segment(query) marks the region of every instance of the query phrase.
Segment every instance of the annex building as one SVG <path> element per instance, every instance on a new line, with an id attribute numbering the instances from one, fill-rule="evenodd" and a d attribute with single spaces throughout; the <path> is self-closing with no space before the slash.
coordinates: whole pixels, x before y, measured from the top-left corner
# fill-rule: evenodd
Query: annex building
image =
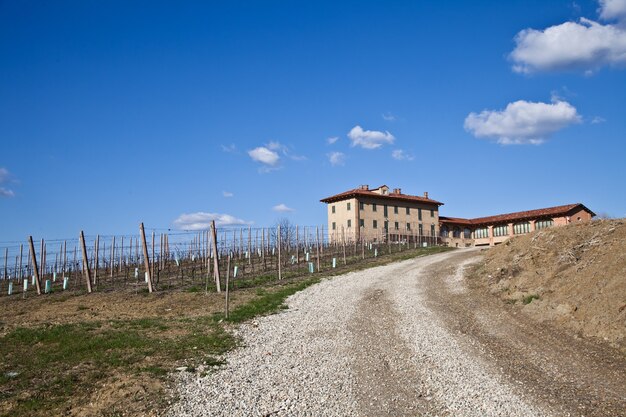
<path id="1" fill-rule="evenodd" d="M 428 191 L 421 196 L 403 194 L 400 188 L 390 189 L 386 184 L 371 190 L 367 184 L 320 200 L 327 205 L 329 238 L 331 242 L 363 240 L 377 242 L 418 242 L 422 244 L 442 244 L 459 247 L 482 246 L 493 246 L 513 236 L 527 233 L 547 227 L 566 225 L 572 222 L 590 221 L 596 214 L 580 203 L 471 219 L 439 216 L 439 209 L 444 203 L 429 198 Z"/>

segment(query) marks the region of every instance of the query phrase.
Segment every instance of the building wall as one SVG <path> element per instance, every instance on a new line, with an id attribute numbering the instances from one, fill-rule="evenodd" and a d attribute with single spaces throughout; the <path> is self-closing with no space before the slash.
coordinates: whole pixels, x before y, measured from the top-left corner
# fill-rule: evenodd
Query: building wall
<path id="1" fill-rule="evenodd" d="M 385 240 L 385 221 L 388 221 L 388 232 L 393 240 L 404 239 L 417 234 L 422 223 L 423 235 L 431 236 L 431 225 L 435 225 L 435 236 L 439 235 L 439 214 L 437 205 L 419 202 L 392 200 L 387 198 L 365 197 L 348 199 L 328 204 L 328 228 L 331 241 L 342 240 L 342 225 L 347 240 L 358 239 L 362 237 L 367 240 Z M 419 212 L 420 208 L 422 212 L 422 220 L 419 220 Z M 375 219 L 377 223 L 377 228 L 372 227 Z M 351 210 L 347 210 L 348 201 L 351 205 Z M 387 217 L 385 217 L 385 205 L 387 205 Z M 360 220 L 363 220 L 363 228 L 360 227 Z M 398 230 L 395 229 L 395 222 L 398 222 Z M 348 227 L 348 220 L 351 220 L 351 227 Z M 359 203 L 364 203 L 361 211 Z M 335 214 L 331 211 L 335 205 Z M 409 214 L 405 214 L 408 206 Z M 407 223 L 411 225 L 407 231 Z M 335 222 L 335 229 L 331 228 Z M 376 211 L 373 210 L 376 204 Z M 397 206 L 397 213 L 394 211 Z M 431 208 L 433 212 L 431 217 Z"/>
<path id="2" fill-rule="evenodd" d="M 467 225 L 456 225 L 453 223 L 446 223 L 449 229 L 449 233 L 448 237 L 442 237 L 444 244 L 454 247 L 479 246 L 493 246 L 501 243 L 512 237 L 521 235 L 537 231 L 537 221 L 549 219 L 545 217 L 539 217 L 534 219 L 523 221 L 506 223 L 508 234 L 501 236 L 494 236 L 494 228 L 501 225 L 505 225 L 505 223 L 496 223 L 488 225 L 481 225 L 480 228 L 488 227 L 488 237 L 475 238 L 475 230 L 479 227 L 473 226 L 472 229 L 471 239 L 459 238 L 453 238 L 452 231 L 455 226 L 461 227 L 461 231 Z M 565 216 L 556 216 L 551 218 L 553 222 L 552 227 L 563 226 L 575 222 L 589 221 L 593 218 L 589 212 L 581 208 L 581 209 L 572 212 Z M 527 221 L 529 224 L 529 231 L 524 233 L 516 234 L 514 227 L 516 223 L 523 223 Z"/>

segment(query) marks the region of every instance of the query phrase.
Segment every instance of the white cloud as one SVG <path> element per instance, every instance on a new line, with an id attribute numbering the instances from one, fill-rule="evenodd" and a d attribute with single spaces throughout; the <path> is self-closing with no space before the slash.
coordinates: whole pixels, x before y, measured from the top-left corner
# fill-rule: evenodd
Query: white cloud
<path id="1" fill-rule="evenodd" d="M 286 213 L 287 212 L 291 212 L 295 211 L 294 209 L 289 207 L 282 203 L 277 205 L 272 208 L 273 211 Z"/>
<path id="2" fill-rule="evenodd" d="M 464 128 L 478 138 L 492 138 L 502 145 L 516 144 L 541 144 L 553 133 L 572 124 L 578 123 L 582 120 L 575 107 L 564 101 L 555 101 L 551 103 L 531 102 L 520 100 L 509 104 L 502 111 L 490 110 L 485 110 L 480 113 L 470 113 L 465 120 Z"/>
<path id="3" fill-rule="evenodd" d="M 328 154 L 327 154 L 329 161 L 333 167 L 334 166 L 344 165 L 345 159 L 345 154 L 341 152 L 332 152 Z"/>
<path id="4" fill-rule="evenodd" d="M 592 118 L 590 123 L 593 124 L 598 124 L 606 122 L 606 119 L 600 116 L 596 116 Z"/>
<path id="5" fill-rule="evenodd" d="M 279 152 L 283 155 L 293 160 L 299 161 L 306 160 L 306 157 L 301 155 L 297 155 L 293 153 L 289 146 L 283 144 L 277 141 L 271 141 L 265 146 L 269 149 L 273 151 Z"/>
<path id="6" fill-rule="evenodd" d="M 234 197 L 234 194 L 232 192 L 224 191 L 222 193 L 224 197 L 229 198 Z"/>
<path id="7" fill-rule="evenodd" d="M 395 149 L 397 150 L 393 150 L 391 154 L 393 159 L 400 160 L 405 160 L 410 161 L 414 160 L 414 156 L 401 149 Z"/>
<path id="8" fill-rule="evenodd" d="M 600 17 L 605 20 L 610 20 L 615 19 L 621 21 L 626 20 L 626 0 L 600 0 L 600 7 L 598 10 Z"/>
<path id="9" fill-rule="evenodd" d="M 333 137 L 331 137 L 327 138 L 327 143 L 330 145 L 335 144 L 339 139 L 339 137 L 335 136 Z"/>
<path id="10" fill-rule="evenodd" d="M 255 161 L 273 167 L 277 165 L 280 160 L 280 156 L 275 151 L 271 150 L 266 147 L 258 147 L 249 151 L 248 150 L 248 155 Z"/>
<path id="11" fill-rule="evenodd" d="M 515 38 L 516 46 L 510 55 L 514 72 L 525 73 L 559 70 L 583 70 L 587 76 L 604 66 L 626 66 L 626 30 L 618 25 L 608 24 L 604 25 L 582 17 L 578 22 L 568 22 L 549 27 L 544 30 L 526 29 L 518 33 Z"/>
<path id="12" fill-rule="evenodd" d="M 243 220 L 228 214 L 201 212 L 195 212 L 197 213 L 181 214 L 173 223 L 176 228 L 182 230 L 205 230 L 210 228 L 211 221 L 215 220 L 216 226 L 251 225 L 253 222 Z"/>
<path id="13" fill-rule="evenodd" d="M 363 130 L 358 124 L 349 131 L 348 136 L 351 141 L 351 146 L 359 146 L 365 149 L 375 149 L 387 144 L 392 144 L 395 139 L 393 135 L 387 131 L 386 132 L 378 131 Z"/>
<path id="14" fill-rule="evenodd" d="M 0 184 L 2 184 L 10 181 L 10 179 L 11 175 L 7 169 L 2 167 L 1 169 L 0 167 Z M 0 187 L 0 197 L 10 198 L 15 196 L 15 195 L 14 191 L 8 188 L 4 187 Z"/>
<path id="15" fill-rule="evenodd" d="M 396 121 L 397 119 L 397 117 L 390 112 L 386 112 L 381 115 L 384 120 L 387 121 Z"/>

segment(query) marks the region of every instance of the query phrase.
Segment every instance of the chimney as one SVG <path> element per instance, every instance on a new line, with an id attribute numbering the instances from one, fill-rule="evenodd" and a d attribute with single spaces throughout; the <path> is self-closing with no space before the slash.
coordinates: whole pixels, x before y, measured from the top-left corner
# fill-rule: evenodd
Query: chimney
<path id="1" fill-rule="evenodd" d="M 361 185 L 360 188 L 362 190 L 369 190 L 369 185 Z"/>
<path id="2" fill-rule="evenodd" d="M 395 188 L 393 192 L 395 193 L 393 194 L 401 194 L 401 189 L 399 188 Z"/>
<path id="3" fill-rule="evenodd" d="M 428 196 L 428 192 L 424 192 L 424 198 L 430 198 Z"/>

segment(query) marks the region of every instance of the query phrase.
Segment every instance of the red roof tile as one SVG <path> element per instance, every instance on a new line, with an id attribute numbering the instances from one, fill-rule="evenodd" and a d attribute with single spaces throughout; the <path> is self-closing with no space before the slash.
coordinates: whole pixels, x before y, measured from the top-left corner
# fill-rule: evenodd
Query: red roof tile
<path id="1" fill-rule="evenodd" d="M 566 215 L 574 209 L 581 207 L 589 212 L 594 216 L 596 214 L 580 203 L 571 204 L 546 208 L 518 212 L 491 216 L 469 219 L 446 217 L 441 216 L 440 219 L 443 222 L 477 225 L 486 224 L 500 223 L 523 220 L 541 217 L 545 217 L 562 215 Z"/>
<path id="2" fill-rule="evenodd" d="M 443 205 L 443 203 L 433 200 L 429 198 L 404 194 L 391 193 L 384 195 L 376 193 L 371 190 L 365 190 L 359 188 L 350 190 L 319 200 L 324 203 L 330 203 L 356 197 L 373 197 L 393 200 L 419 202 L 437 205 Z M 375 188 L 375 191 L 383 186 Z"/>

